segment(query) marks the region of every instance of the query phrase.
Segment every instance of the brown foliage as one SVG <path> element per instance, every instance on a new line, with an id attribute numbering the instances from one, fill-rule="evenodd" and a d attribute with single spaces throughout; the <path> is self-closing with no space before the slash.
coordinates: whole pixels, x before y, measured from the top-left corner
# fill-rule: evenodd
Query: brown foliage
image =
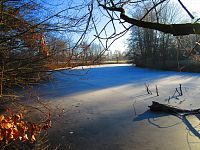
<path id="1" fill-rule="evenodd" d="M 23 142 L 28 141 L 31 143 L 35 142 L 37 138 L 36 138 L 37 136 L 42 130 L 47 131 L 50 127 L 51 129 L 51 123 L 50 119 L 48 119 L 45 121 L 39 124 L 38 123 L 30 122 L 25 121 L 24 116 L 22 113 L 16 114 L 9 113 L 9 114 L 0 115 L 0 142 L 5 142 L 5 144 L 7 144 L 16 140 L 19 140 Z"/>

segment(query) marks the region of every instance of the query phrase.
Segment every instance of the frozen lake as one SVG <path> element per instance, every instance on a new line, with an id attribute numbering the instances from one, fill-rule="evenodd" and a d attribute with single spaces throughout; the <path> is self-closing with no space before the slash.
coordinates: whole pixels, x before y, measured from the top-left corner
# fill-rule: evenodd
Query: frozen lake
<path id="1" fill-rule="evenodd" d="M 139 68 L 126 64 L 122 65 L 105 65 L 99 66 L 81 67 L 68 71 L 54 72 L 54 78 L 51 82 L 37 88 L 40 92 L 40 96 L 48 100 L 52 106 L 65 110 L 64 115 L 53 124 L 54 128 L 50 129 L 49 133 L 50 143 L 53 143 L 52 148 L 60 145 L 59 149 L 86 150 L 159 150 L 186 150 L 190 149 L 195 150 L 200 149 L 199 119 L 199 115 L 193 116 L 189 116 L 185 119 L 179 118 L 175 116 L 162 113 L 158 114 L 149 111 L 148 106 L 154 101 L 188 109 L 200 108 L 200 74 L 190 73 L 182 73 L 166 71 L 159 71 Z M 175 89 L 178 89 L 180 83 L 182 86 L 183 96 L 179 96 Z M 145 84 L 149 85 L 152 95 L 146 93 Z M 160 95 L 156 96 L 155 88 L 156 84 Z"/>

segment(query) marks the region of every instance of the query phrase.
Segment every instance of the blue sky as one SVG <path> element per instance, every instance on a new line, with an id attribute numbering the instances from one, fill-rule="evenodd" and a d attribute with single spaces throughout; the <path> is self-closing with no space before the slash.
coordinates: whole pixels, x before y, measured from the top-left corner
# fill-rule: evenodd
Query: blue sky
<path id="1" fill-rule="evenodd" d="M 199 16 L 200 18 L 200 0 L 181 0 L 182 2 L 186 7 L 192 14 L 197 15 L 195 19 L 191 21 L 195 21 Z M 127 47 L 127 45 L 125 44 L 127 41 L 128 36 L 129 38 L 129 33 L 126 34 L 126 35 L 116 41 L 111 47 L 112 52 L 113 51 L 116 50 L 125 51 Z M 190 18 L 185 11 L 181 8 L 180 8 L 187 19 L 185 20 L 191 20 Z M 123 28 L 121 26 L 117 25 L 118 31 L 123 30 Z M 172 0 L 173 3 L 174 1 L 176 5 L 180 6 L 181 5 L 177 4 L 177 0 Z"/>
<path id="2" fill-rule="evenodd" d="M 56 11 L 59 10 L 66 8 L 69 5 L 66 3 L 70 2 L 72 5 L 76 5 L 79 4 L 84 1 L 85 2 L 87 2 L 87 0 L 66 0 L 55 0 L 53 1 L 41 0 L 48 3 L 45 5 L 48 7 L 53 7 L 52 11 L 53 10 L 55 9 Z M 200 17 L 200 0 L 181 0 L 190 12 Z M 125 51 L 126 49 L 126 43 L 128 36 L 129 38 L 129 33 L 127 33 L 127 34 L 114 42 L 110 48 L 110 50 L 114 52 L 116 50 L 121 51 Z M 97 27 L 99 30 L 105 25 L 108 20 L 105 17 L 101 18 L 99 14 L 101 13 L 97 12 L 95 14 L 96 19 L 97 17 L 99 21 Z M 123 29 L 122 25 L 121 25 L 118 23 L 114 24 L 116 25 L 117 32 L 121 32 Z M 113 30 L 111 24 L 106 30 L 106 31 L 108 35 L 113 33 Z M 95 32 L 91 32 L 87 37 L 88 38 L 88 42 L 92 40 L 94 37 Z M 191 20 L 184 10 L 181 8 L 180 8 L 183 12 L 184 13 L 187 19 L 185 20 Z M 171 0 L 171 2 L 175 2 L 175 5 L 180 6 L 177 2 L 177 0 Z M 197 19 L 196 17 L 194 20 Z M 98 43 L 97 40 L 96 43 Z M 83 11 L 85 10 L 80 10 Z M 126 26 L 128 26 L 127 24 Z"/>
<path id="3" fill-rule="evenodd" d="M 200 0 L 181 0 L 182 2 L 186 7 L 192 14 L 197 15 L 195 19 L 191 21 L 195 21 L 199 16 L 200 19 Z M 127 34 L 123 37 L 118 40 L 112 45 L 111 49 L 114 50 L 119 50 L 124 51 L 126 48 L 126 44 L 123 43 L 125 43 L 127 38 L 129 37 L 129 33 Z M 188 20 L 191 20 L 184 10 L 181 8 L 183 12 Z M 172 0 L 173 3 L 173 1 L 177 3 L 177 0 Z M 178 3 L 177 5 L 179 5 Z M 119 29 L 120 31 L 120 28 Z"/>

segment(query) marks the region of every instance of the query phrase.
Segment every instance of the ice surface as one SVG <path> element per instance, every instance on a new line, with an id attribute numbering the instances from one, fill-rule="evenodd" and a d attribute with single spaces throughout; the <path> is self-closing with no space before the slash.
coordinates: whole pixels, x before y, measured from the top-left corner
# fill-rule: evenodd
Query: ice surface
<path id="1" fill-rule="evenodd" d="M 64 108 L 66 111 L 62 120 L 58 123 L 54 124 L 54 128 L 50 131 L 50 141 L 55 144 L 61 143 L 63 149 L 68 148 L 72 149 L 89 150 L 152 150 L 159 149 L 169 150 L 167 149 L 176 150 L 200 149 L 200 136 L 198 135 L 199 123 L 198 115 L 189 117 L 185 119 L 166 114 L 157 114 L 149 111 L 147 106 L 153 101 L 157 101 L 186 109 L 191 109 L 200 108 L 200 74 L 196 73 L 182 73 L 170 71 L 159 71 L 155 70 L 138 68 L 127 64 L 122 65 L 109 65 L 82 67 L 78 67 L 72 70 L 60 71 L 54 73 L 54 79 L 50 82 L 44 85 L 37 87 L 40 96 L 50 101 L 54 105 Z M 180 83 L 182 87 L 183 96 L 179 96 L 175 89 L 179 90 Z M 145 84 L 149 85 L 149 88 L 153 94 L 146 94 Z M 155 88 L 156 84 L 160 95 L 156 96 Z M 69 134 L 72 130 L 74 134 Z"/>

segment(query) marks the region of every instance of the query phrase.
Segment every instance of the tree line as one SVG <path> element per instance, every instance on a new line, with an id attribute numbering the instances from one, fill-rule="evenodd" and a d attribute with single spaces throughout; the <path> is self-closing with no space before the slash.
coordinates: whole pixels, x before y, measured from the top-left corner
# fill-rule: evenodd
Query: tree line
<path id="1" fill-rule="evenodd" d="M 162 32 L 150 29 L 133 26 L 130 32 L 130 36 L 128 40 L 128 57 L 138 66 L 154 68 L 161 69 L 169 70 L 186 71 L 193 71 L 195 72 L 200 71 L 197 67 L 199 65 L 198 62 L 199 57 L 198 53 L 200 49 L 197 45 L 194 50 L 193 47 L 199 39 L 199 35 L 177 36 L 176 37 L 170 34 L 166 34 Z M 159 7 L 157 10 L 153 11 L 147 15 L 145 17 L 143 20 L 149 22 L 154 22 L 158 20 L 163 24 L 170 24 L 177 22 L 177 20 L 180 22 L 184 21 L 183 15 L 177 7 L 171 3 L 167 3 L 164 5 Z M 142 8 L 137 10 L 137 13 L 133 14 L 134 17 L 139 18 L 147 13 L 147 9 Z M 147 8 L 151 8 L 152 6 L 151 4 L 147 4 Z M 192 53 L 189 52 L 192 50 Z"/>

